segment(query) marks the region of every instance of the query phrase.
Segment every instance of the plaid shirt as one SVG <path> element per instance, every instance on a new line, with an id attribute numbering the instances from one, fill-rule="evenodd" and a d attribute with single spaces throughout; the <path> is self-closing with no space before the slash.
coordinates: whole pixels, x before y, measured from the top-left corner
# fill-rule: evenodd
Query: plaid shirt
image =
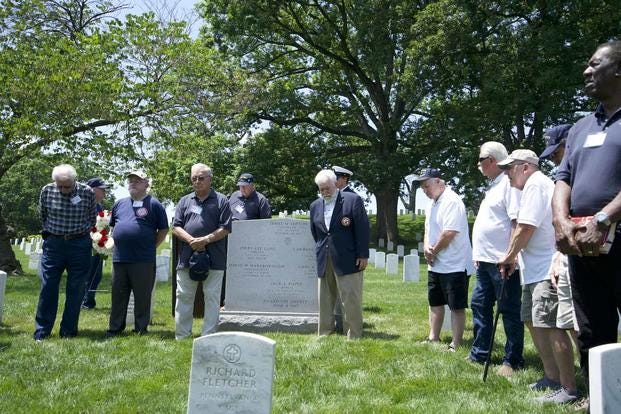
<path id="1" fill-rule="evenodd" d="M 83 184 L 77 182 L 74 190 L 68 195 L 63 195 L 53 182 L 43 187 L 40 195 L 39 206 L 43 232 L 44 231 L 57 235 L 69 235 L 86 233 L 95 225 L 96 217 L 96 204 L 94 191 L 89 187 Z M 79 197 L 79 203 L 72 203 L 75 197 Z"/>

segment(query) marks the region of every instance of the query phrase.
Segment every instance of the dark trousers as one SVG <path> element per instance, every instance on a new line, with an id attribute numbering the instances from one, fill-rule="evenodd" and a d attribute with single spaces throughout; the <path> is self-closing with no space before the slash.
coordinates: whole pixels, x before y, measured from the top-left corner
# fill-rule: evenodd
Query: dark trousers
<path id="1" fill-rule="evenodd" d="M 43 243 L 43 252 L 41 260 L 41 270 L 40 275 L 41 287 L 35 320 L 35 326 L 34 339 L 42 339 L 50 335 L 57 315 L 61 275 L 66 269 L 67 273 L 65 304 L 60 327 L 60 337 L 71 337 L 77 335 L 80 309 L 84 293 L 84 283 L 89 267 L 89 260 L 92 250 L 90 237 L 87 233 L 84 237 L 70 240 L 51 236 L 46 238 Z"/>
<path id="2" fill-rule="evenodd" d="M 95 297 L 96 291 L 100 282 L 102 278 L 103 262 L 103 257 L 98 254 L 92 256 L 90 260 L 90 268 L 88 276 L 86 280 L 85 287 L 85 293 L 82 305 L 88 308 L 94 308 L 96 305 Z"/>
<path id="3" fill-rule="evenodd" d="M 591 347 L 617 342 L 619 317 L 618 313 L 621 309 L 621 239 L 621 234 L 617 233 L 615 242 L 609 254 L 596 257 L 588 257 L 568 256 L 569 268 L 573 299 L 579 331 L 578 336 L 578 343 L 580 351 L 580 365 L 586 379 L 588 377 L 588 352 Z"/>
<path id="4" fill-rule="evenodd" d="M 506 336 L 505 352 L 502 363 L 509 363 L 513 368 L 523 366 L 524 326 L 520 318 L 521 300 L 521 289 L 519 271 L 515 271 L 505 283 L 505 294 L 504 298 L 499 298 L 502 281 L 501 276 L 496 264 L 492 263 L 479 262 L 476 284 L 472 294 L 471 305 L 473 316 L 473 331 L 474 337 L 470 354 L 470 358 L 477 361 L 485 361 L 487 357 L 493 328 L 493 320 L 494 304 L 499 302 Z"/>
<path id="5" fill-rule="evenodd" d="M 134 331 L 142 333 L 147 331 L 147 328 L 150 321 L 150 310 L 152 289 L 155 281 L 155 263 L 114 263 L 113 264 L 113 270 L 111 298 L 111 310 L 108 333 L 119 333 L 125 329 L 128 304 L 132 290 L 134 297 L 134 305 L 135 327 Z"/>

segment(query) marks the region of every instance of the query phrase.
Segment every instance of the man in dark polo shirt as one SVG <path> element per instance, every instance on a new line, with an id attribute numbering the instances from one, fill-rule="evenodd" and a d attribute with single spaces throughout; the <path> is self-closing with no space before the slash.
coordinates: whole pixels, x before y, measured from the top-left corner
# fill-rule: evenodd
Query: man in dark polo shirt
<path id="1" fill-rule="evenodd" d="M 43 187 L 40 195 L 39 206 L 42 223 L 42 235 L 44 239 L 40 273 L 41 287 L 35 322 L 34 340 L 40 341 L 48 337 L 52 330 L 57 314 L 60 279 L 63 272 L 67 270 L 66 293 L 64 310 L 60 326 L 60 336 L 65 338 L 77 336 L 80 308 L 84 292 L 84 285 L 89 269 L 91 249 L 90 229 L 95 225 L 96 211 L 95 194 L 91 188 L 76 181 L 76 171 L 71 165 L 63 164 L 55 167 L 51 175 L 54 182 Z"/>
<path id="2" fill-rule="evenodd" d="M 221 286 L 226 265 L 226 252 L 225 237 L 231 232 L 231 212 L 227 197 L 211 188 L 213 174 L 211 168 L 204 164 L 192 165 L 190 177 L 194 192 L 182 197 L 176 207 L 173 225 L 173 233 L 181 242 L 177 272 L 177 281 L 175 315 L 175 336 L 177 340 L 192 337 L 193 308 L 198 282 L 191 279 L 189 273 L 189 261 L 194 251 L 207 251 L 210 258 L 210 269 L 207 279 L 202 282 L 205 306 L 202 335 L 216 332 L 219 320 Z"/>
<path id="3" fill-rule="evenodd" d="M 107 337 L 116 336 L 125 329 L 127 310 L 131 292 L 134 294 L 134 333 L 146 334 L 151 317 L 150 312 L 151 298 L 155 276 L 156 248 L 165 238 L 169 227 L 165 209 L 157 199 L 147 194 L 149 183 L 147 175 L 141 171 L 134 171 L 127 174 L 128 190 L 131 196 L 119 200 L 113 205 L 110 225 L 113 229 L 112 235 L 115 242 L 113 257 L 112 299 L 110 319 Z"/>
<path id="4" fill-rule="evenodd" d="M 564 158 L 558 170 L 553 201 L 554 223 L 558 249 L 568 255 L 570 280 L 579 332 L 578 339 L 583 373 L 588 376 L 588 350 L 593 347 L 617 341 L 618 312 L 621 308 L 621 237 L 619 226 L 616 226 L 616 237 L 608 254 L 600 253 L 601 238 L 606 231 L 615 231 L 610 224 L 621 221 L 621 40 L 600 45 L 590 59 L 583 75 L 585 79 L 585 93 L 599 101 L 595 112 L 579 120 L 569 131 Z M 572 217 L 590 217 L 579 225 L 572 221 Z"/>
<path id="5" fill-rule="evenodd" d="M 233 220 L 269 219 L 272 215 L 269 200 L 262 194 L 256 191 L 254 184 L 254 178 L 252 174 L 248 173 L 244 173 L 240 175 L 237 184 L 239 190 L 233 193 L 229 199 L 229 204 L 231 211 Z"/>

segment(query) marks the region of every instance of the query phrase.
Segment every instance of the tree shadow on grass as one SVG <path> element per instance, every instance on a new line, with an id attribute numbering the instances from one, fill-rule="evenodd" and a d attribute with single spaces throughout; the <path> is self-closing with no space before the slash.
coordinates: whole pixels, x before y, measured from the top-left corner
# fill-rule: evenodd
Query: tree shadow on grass
<path id="1" fill-rule="evenodd" d="M 382 309 L 378 306 L 365 306 L 364 308 L 363 306 L 363 311 L 371 313 L 381 313 L 382 311 Z"/>

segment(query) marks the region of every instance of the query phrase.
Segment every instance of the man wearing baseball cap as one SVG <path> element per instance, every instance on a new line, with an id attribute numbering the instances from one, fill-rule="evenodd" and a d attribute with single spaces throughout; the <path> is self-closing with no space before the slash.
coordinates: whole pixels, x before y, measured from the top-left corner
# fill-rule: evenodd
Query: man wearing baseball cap
<path id="1" fill-rule="evenodd" d="M 85 293 L 82 305 L 82 309 L 94 309 L 96 306 L 95 294 L 102 277 L 103 257 L 97 253 L 91 255 L 89 273 L 85 285 Z M 105 197 L 108 186 L 100 177 L 94 177 L 89 179 L 86 184 L 94 190 L 97 213 L 103 211 L 102 201 Z"/>
<path id="2" fill-rule="evenodd" d="M 229 204 L 231 211 L 233 220 L 269 219 L 272 215 L 270 204 L 268 199 L 262 194 L 255 189 L 253 175 L 249 173 L 242 173 L 237 181 L 238 191 L 234 192 L 229 198 Z"/>
<path id="3" fill-rule="evenodd" d="M 546 143 L 546 147 L 539 157 L 541 159 L 550 159 L 555 165 L 559 165 L 564 155 L 566 142 L 569 130 L 572 125 L 568 124 L 564 124 L 548 129 L 545 134 L 544 137 Z"/>
<path id="4" fill-rule="evenodd" d="M 530 332 L 544 367 L 544 377 L 529 386 L 534 391 L 553 390 L 550 394 L 537 398 L 539 402 L 568 403 L 578 400 L 573 363 L 573 356 L 571 340 L 566 331 L 557 328 L 556 324 L 558 305 L 557 290 L 552 286 L 548 272 L 555 252 L 555 235 L 552 223 L 552 213 L 551 202 L 554 190 L 554 183 L 539 170 L 539 159 L 533 151 L 526 149 L 514 150 L 505 160 L 497 164 L 509 177 L 511 186 L 522 190 L 516 228 L 512 235 L 507 254 L 498 263 L 504 278 L 512 273 L 516 266 L 516 258 L 519 262 L 523 284 L 521 317 Z"/>
<path id="5" fill-rule="evenodd" d="M 447 303 L 451 311 L 452 339 L 448 350 L 453 352 L 460 345 L 465 327 L 465 310 L 468 306 L 468 274 L 472 266 L 472 253 L 465 205 L 461 199 L 441 178 L 440 170 L 434 168 L 425 168 L 417 178 L 425 195 L 433 201 L 427 205 L 425 221 L 424 254 L 429 267 L 428 278 L 428 293 L 430 320 L 430 331 L 427 341 L 438 342 L 444 317 L 444 307 Z"/>

